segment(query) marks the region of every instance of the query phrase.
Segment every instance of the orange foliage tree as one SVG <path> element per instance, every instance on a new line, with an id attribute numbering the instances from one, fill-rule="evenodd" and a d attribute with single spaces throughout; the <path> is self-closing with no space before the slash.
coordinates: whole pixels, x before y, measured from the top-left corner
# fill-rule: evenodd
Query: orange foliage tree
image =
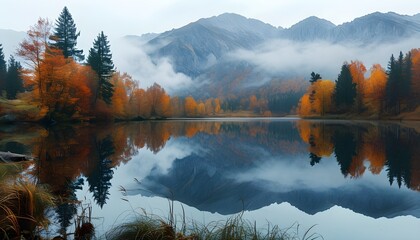
<path id="1" fill-rule="evenodd" d="M 170 99 L 170 97 L 165 91 L 159 84 L 155 83 L 155 84 L 147 89 L 147 95 L 149 99 L 149 102 L 151 106 L 151 116 L 154 117 L 167 117 L 171 116 Z"/>
<path id="2" fill-rule="evenodd" d="M 26 37 L 19 45 L 17 52 L 18 55 L 24 59 L 26 63 L 29 67 L 29 71 L 26 71 L 26 74 L 24 78 L 26 86 L 32 89 L 37 90 L 33 92 L 36 93 L 33 97 L 37 99 L 41 102 L 41 106 L 43 104 L 44 94 L 46 94 L 43 88 L 44 84 L 44 75 L 43 77 L 40 67 L 44 60 L 45 54 L 48 47 L 48 40 L 51 34 L 52 25 L 47 19 L 39 18 L 36 24 L 29 29 Z"/>
<path id="3" fill-rule="evenodd" d="M 329 80 L 318 80 L 310 85 L 308 89 L 306 94 L 300 99 L 298 107 L 298 114 L 302 116 L 306 116 L 314 114 L 318 114 L 322 116 L 327 112 L 332 110 L 332 96 L 334 91 L 335 83 Z"/>
<path id="4" fill-rule="evenodd" d="M 185 98 L 184 103 L 185 115 L 189 117 L 196 117 L 197 115 L 197 107 L 198 105 L 194 98 L 191 96 L 189 96 Z"/>
<path id="5" fill-rule="evenodd" d="M 383 106 L 385 99 L 386 89 L 387 75 L 384 69 L 378 64 L 374 64 L 370 70 L 370 77 L 366 81 L 364 90 L 365 102 L 366 106 L 370 112 L 380 114 L 383 110 Z"/>
<path id="6" fill-rule="evenodd" d="M 352 77 L 353 83 L 356 83 L 356 100 L 355 102 L 357 110 L 360 112 L 363 110 L 364 97 L 365 87 L 365 80 L 364 75 L 366 72 L 366 68 L 361 61 L 352 61 L 349 65 L 349 69 Z"/>

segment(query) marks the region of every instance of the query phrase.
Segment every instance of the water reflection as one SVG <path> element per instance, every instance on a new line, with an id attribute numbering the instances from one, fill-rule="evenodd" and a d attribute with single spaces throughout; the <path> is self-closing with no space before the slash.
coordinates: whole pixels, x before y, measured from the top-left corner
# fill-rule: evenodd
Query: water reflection
<path id="1" fill-rule="evenodd" d="M 371 217 L 393 217 L 403 215 L 410 215 L 420 218 L 420 171 L 419 150 L 420 134 L 415 128 L 392 123 L 383 124 L 364 122 L 359 123 L 323 121 L 283 120 L 251 120 L 247 121 L 166 121 L 116 124 L 101 126 L 82 125 L 70 126 L 58 126 L 47 129 L 35 126 L 0 126 L 0 151 L 11 151 L 32 154 L 39 159 L 30 171 L 40 182 L 48 184 L 61 201 L 56 210 L 57 218 L 63 233 L 69 227 L 76 212 L 77 199 L 75 192 L 87 183 L 95 203 L 102 208 L 110 197 L 120 198 L 109 194 L 116 171 L 124 171 L 124 177 L 136 179 L 140 182 L 125 186 L 131 195 L 160 196 L 176 200 L 200 210 L 228 214 L 257 209 L 275 203 L 288 202 L 306 213 L 314 214 L 337 205 Z M 124 170 L 120 170 L 120 165 L 130 165 Z"/>

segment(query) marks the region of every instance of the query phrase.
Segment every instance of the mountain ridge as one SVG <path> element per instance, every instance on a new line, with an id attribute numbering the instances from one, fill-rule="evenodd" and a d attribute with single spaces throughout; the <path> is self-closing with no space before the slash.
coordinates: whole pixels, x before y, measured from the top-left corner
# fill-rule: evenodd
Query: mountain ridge
<path id="1" fill-rule="evenodd" d="M 409 16 L 391 12 L 385 13 L 375 12 L 339 25 L 334 24 L 327 20 L 312 16 L 302 20 L 288 28 L 278 28 L 256 19 L 249 18 L 233 13 L 226 13 L 208 18 L 203 18 L 179 28 L 164 32 L 147 42 L 155 50 L 149 53 L 155 59 L 165 57 L 171 59 L 175 71 L 180 72 L 194 78 L 204 73 L 209 65 L 209 59 L 220 61 L 227 54 L 238 49 L 252 50 L 263 43 L 275 39 L 283 39 L 298 42 L 312 42 L 316 40 L 321 40 L 333 44 L 348 44 L 363 45 L 389 43 L 394 43 L 413 36 L 420 35 L 420 14 Z"/>

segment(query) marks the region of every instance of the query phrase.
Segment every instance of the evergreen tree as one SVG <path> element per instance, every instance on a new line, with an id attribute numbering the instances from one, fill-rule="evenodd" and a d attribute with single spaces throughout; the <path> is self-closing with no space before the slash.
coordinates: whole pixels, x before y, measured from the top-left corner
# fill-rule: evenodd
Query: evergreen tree
<path id="1" fill-rule="evenodd" d="M 89 55 L 87 60 L 87 64 L 91 66 L 93 70 L 97 73 L 98 77 L 98 85 L 95 97 L 95 103 L 98 98 L 104 100 L 107 104 L 111 104 L 111 102 L 114 90 L 114 87 L 110 81 L 110 79 L 114 71 L 114 67 L 112 59 L 112 55 L 110 50 L 109 41 L 102 31 L 95 40 L 92 47 L 89 52 Z"/>
<path id="2" fill-rule="evenodd" d="M 312 86 L 317 80 L 323 79 L 322 78 L 319 73 L 312 72 L 311 75 L 310 82 Z M 309 96 L 310 101 L 312 104 L 315 100 L 315 96 L 316 92 L 315 90 L 312 90 Z"/>
<path id="3" fill-rule="evenodd" d="M 316 82 L 318 80 L 322 79 L 322 76 L 321 78 L 320 74 L 313 72 L 311 74 L 310 83 L 312 84 Z"/>
<path id="4" fill-rule="evenodd" d="M 56 22 L 56 26 L 55 26 L 53 34 L 50 38 L 56 43 L 52 43 L 53 46 L 57 48 L 62 50 L 65 58 L 72 57 L 80 61 L 84 60 L 83 50 L 76 49 L 77 39 L 80 35 L 80 32 L 77 32 L 76 26 L 72 17 L 66 6 L 65 6 Z"/>
<path id="5" fill-rule="evenodd" d="M 2 45 L 1 43 L 0 46 L 0 96 L 2 96 L 3 92 L 4 89 L 5 91 L 5 84 L 7 76 L 7 67 L 6 62 L 4 56 Z"/>
<path id="6" fill-rule="evenodd" d="M 114 145 L 111 136 L 107 136 L 106 138 L 98 142 L 97 143 L 97 154 L 99 158 L 96 165 L 94 170 L 87 176 L 87 180 L 89 184 L 89 191 L 92 192 L 94 199 L 98 205 L 102 208 L 108 198 L 109 193 L 109 189 L 111 186 L 110 180 L 112 179 L 114 173 L 111 166 L 111 160 L 107 159 L 114 153 Z"/>
<path id="7" fill-rule="evenodd" d="M 356 84 L 352 82 L 352 77 L 349 68 L 348 64 L 344 63 L 342 66 L 340 74 L 338 75 L 338 79 L 334 82 L 336 82 L 334 93 L 335 102 L 338 108 L 340 108 L 344 110 L 349 110 L 349 108 L 353 105 L 356 95 Z"/>
<path id="8" fill-rule="evenodd" d="M 387 72 L 388 76 L 386 87 L 386 108 L 389 109 L 396 105 L 397 97 L 397 92 L 399 91 L 395 91 L 398 89 L 397 82 L 398 78 L 397 71 L 397 63 L 396 63 L 394 55 L 392 53 L 390 60 L 388 64 Z"/>
<path id="9" fill-rule="evenodd" d="M 387 71 L 388 77 L 386 88 L 386 106 L 389 112 L 396 114 L 400 114 L 403 103 L 407 103 L 408 97 L 410 93 L 410 89 L 412 76 L 412 65 L 411 54 L 409 53 L 404 57 L 401 51 L 397 61 L 392 54 L 389 62 Z"/>
<path id="10" fill-rule="evenodd" d="M 21 76 L 21 72 L 22 68 L 20 63 L 15 60 L 13 56 L 10 56 L 8 67 L 7 75 L 5 84 L 5 88 L 8 100 L 9 99 L 16 99 L 16 96 L 18 92 L 23 92 L 24 88 L 23 87 L 23 80 Z"/>

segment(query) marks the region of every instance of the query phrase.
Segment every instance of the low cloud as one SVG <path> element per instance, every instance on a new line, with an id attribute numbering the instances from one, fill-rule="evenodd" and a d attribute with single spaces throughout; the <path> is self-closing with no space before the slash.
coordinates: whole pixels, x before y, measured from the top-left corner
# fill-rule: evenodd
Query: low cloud
<path id="1" fill-rule="evenodd" d="M 368 69 L 374 64 L 380 63 L 385 69 L 390 58 L 391 54 L 398 55 L 400 51 L 407 52 L 413 48 L 420 47 L 417 37 L 395 43 L 381 44 L 373 44 L 361 46 L 349 44 L 334 44 L 323 41 L 309 42 L 295 42 L 288 40 L 275 40 L 267 42 L 259 46 L 254 50 L 248 50 L 240 49 L 229 54 L 229 60 L 236 61 L 245 61 L 254 64 L 261 70 L 273 75 L 281 74 L 282 75 L 306 76 L 313 71 L 320 73 L 325 79 L 336 79 L 342 64 L 346 61 L 358 60 L 363 62 Z"/>
<path id="2" fill-rule="evenodd" d="M 136 80 L 140 82 L 140 87 L 145 88 L 157 83 L 163 87 L 169 94 L 182 89 L 188 88 L 193 83 L 192 79 L 183 73 L 175 72 L 169 58 L 161 58 L 154 62 L 152 60 L 147 54 L 148 50 L 144 43 L 137 41 L 133 41 L 125 39 L 121 39 L 115 43 L 113 48 L 115 65 L 119 71 L 128 73 Z"/>

